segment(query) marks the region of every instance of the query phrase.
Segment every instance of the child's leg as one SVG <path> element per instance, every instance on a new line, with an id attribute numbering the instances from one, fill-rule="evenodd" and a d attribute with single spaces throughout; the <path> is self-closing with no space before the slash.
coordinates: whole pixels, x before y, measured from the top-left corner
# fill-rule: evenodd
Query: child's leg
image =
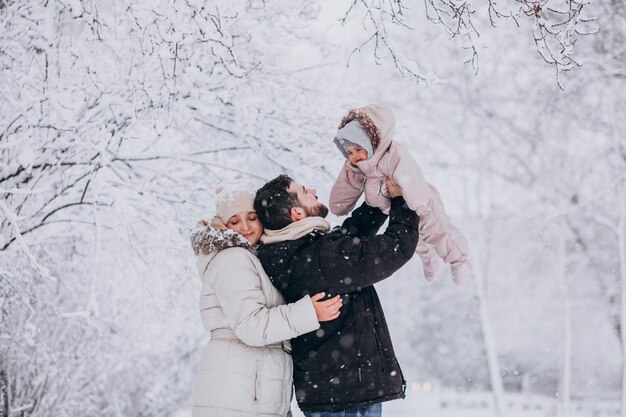
<path id="1" fill-rule="evenodd" d="M 420 223 L 419 227 L 420 235 L 420 239 L 427 245 L 432 247 L 439 257 L 452 266 L 453 278 L 456 284 L 468 279 L 471 268 L 467 241 L 458 229 L 451 222 L 445 211 L 442 201 L 437 190 L 433 187 L 432 211 L 420 217 Z"/>
<path id="2" fill-rule="evenodd" d="M 420 235 L 419 241 L 415 251 L 420 257 L 422 261 L 423 267 L 424 276 L 428 281 L 432 281 L 440 275 L 441 269 L 443 262 L 441 259 L 433 249 L 433 248 L 426 244 Z"/>

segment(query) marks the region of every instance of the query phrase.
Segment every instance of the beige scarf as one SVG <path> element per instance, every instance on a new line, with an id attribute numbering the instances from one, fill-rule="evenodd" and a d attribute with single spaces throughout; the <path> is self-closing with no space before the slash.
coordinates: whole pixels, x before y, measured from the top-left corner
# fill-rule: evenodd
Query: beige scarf
<path id="1" fill-rule="evenodd" d="M 261 241 L 265 244 L 269 244 L 287 241 L 296 240 L 315 230 L 320 230 L 325 232 L 330 230 L 330 223 L 321 217 L 307 217 L 301 220 L 296 221 L 281 229 L 277 230 L 271 230 L 265 229 L 265 232 L 261 238 Z"/>

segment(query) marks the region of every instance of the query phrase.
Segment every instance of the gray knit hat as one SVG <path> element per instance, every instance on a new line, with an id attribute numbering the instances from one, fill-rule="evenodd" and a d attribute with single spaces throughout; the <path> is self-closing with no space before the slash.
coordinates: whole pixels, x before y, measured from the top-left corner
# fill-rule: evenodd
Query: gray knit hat
<path id="1" fill-rule="evenodd" d="M 368 152 L 368 159 L 372 157 L 374 152 L 370 138 L 366 130 L 364 129 L 359 121 L 355 119 L 346 124 L 343 128 L 339 129 L 334 139 L 334 142 L 345 157 L 348 158 L 347 149 L 351 146 L 358 146 L 364 149 Z"/>

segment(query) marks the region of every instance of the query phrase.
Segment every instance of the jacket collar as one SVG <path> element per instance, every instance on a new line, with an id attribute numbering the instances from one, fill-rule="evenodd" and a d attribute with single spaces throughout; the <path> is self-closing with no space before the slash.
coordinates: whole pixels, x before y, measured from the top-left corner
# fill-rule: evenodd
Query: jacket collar
<path id="1" fill-rule="evenodd" d="M 196 229 L 191 232 L 191 242 L 195 255 L 207 255 L 214 254 L 224 249 L 232 247 L 241 247 L 252 251 L 252 248 L 248 241 L 241 234 L 229 229 L 223 230 L 219 230 L 207 225 L 206 227 Z"/>

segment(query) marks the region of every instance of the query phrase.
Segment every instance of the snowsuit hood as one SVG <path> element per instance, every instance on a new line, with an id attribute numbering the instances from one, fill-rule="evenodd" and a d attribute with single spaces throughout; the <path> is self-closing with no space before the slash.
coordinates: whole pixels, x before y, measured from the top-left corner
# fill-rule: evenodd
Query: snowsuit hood
<path id="1" fill-rule="evenodd" d="M 363 107 L 351 109 L 347 115 L 343 117 L 339 125 L 339 129 L 341 129 L 353 120 L 358 120 L 366 131 L 371 141 L 374 153 L 369 159 L 369 162 L 375 163 L 389 146 L 393 137 L 395 130 L 395 117 L 391 109 L 385 105 L 375 104 L 370 104 Z"/>

